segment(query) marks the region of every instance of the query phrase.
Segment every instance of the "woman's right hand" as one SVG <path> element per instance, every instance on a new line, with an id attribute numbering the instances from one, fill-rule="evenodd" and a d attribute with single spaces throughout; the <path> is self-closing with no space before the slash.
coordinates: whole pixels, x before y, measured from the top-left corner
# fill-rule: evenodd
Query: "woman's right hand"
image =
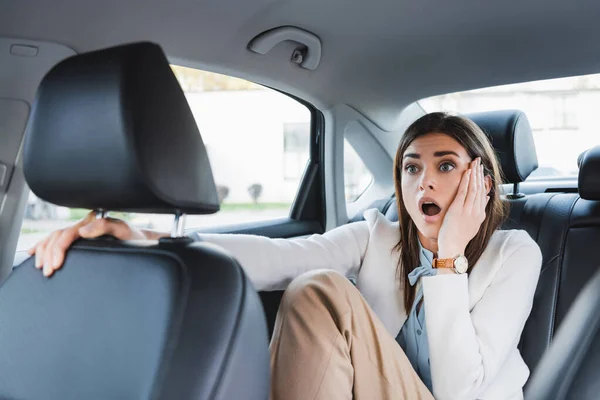
<path id="1" fill-rule="evenodd" d="M 28 251 L 30 256 L 35 255 L 35 266 L 39 269 L 43 269 L 44 276 L 49 277 L 57 270 L 61 268 L 65 258 L 65 254 L 74 241 L 80 238 L 95 238 L 104 235 L 110 235 L 121 240 L 135 240 L 154 239 L 160 235 L 153 233 L 140 230 L 130 226 L 124 221 L 118 219 L 108 218 L 96 219 L 96 212 L 91 212 L 82 220 L 76 224 L 70 227 L 52 232 L 49 236 L 39 242 Z"/>

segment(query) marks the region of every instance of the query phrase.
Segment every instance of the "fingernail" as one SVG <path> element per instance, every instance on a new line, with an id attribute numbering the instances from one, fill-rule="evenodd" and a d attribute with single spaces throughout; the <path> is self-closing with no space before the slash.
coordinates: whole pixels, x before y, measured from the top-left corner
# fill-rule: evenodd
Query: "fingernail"
<path id="1" fill-rule="evenodd" d="M 53 260 L 53 267 L 57 267 L 60 261 L 60 256 L 58 255 L 54 255 Z"/>
<path id="2" fill-rule="evenodd" d="M 50 275 L 50 271 L 51 271 L 49 267 L 45 266 L 44 265 L 43 271 L 43 275 L 47 277 Z"/>

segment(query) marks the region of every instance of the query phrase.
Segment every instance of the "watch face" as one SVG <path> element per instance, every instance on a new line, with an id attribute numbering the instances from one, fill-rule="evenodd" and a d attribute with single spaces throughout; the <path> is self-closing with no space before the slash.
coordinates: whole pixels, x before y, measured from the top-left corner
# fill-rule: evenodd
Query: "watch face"
<path id="1" fill-rule="evenodd" d="M 463 273 L 467 272 L 468 268 L 468 263 L 467 258 L 461 255 L 454 260 L 454 266 L 457 272 L 459 273 Z"/>

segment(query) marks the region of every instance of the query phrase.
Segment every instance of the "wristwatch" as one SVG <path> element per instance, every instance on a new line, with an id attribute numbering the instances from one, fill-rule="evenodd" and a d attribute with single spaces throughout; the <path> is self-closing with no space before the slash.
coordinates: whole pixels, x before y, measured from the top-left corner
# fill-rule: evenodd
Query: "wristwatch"
<path id="1" fill-rule="evenodd" d="M 467 258 L 463 255 L 459 255 L 453 258 L 434 259 L 432 265 L 435 268 L 451 268 L 455 273 L 460 274 L 466 273 L 468 269 L 468 262 Z"/>

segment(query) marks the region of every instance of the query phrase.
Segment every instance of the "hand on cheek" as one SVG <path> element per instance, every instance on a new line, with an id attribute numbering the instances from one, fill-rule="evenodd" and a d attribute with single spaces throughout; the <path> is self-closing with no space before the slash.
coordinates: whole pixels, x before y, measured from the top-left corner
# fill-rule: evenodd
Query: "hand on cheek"
<path id="1" fill-rule="evenodd" d="M 480 158 L 471 161 L 469 168 L 463 175 L 456 196 L 444 218 L 438 237 L 438 258 L 451 258 L 463 254 L 467 245 L 476 235 L 485 219 L 485 208 L 489 200 L 487 194 L 486 181 L 484 176 Z"/>

